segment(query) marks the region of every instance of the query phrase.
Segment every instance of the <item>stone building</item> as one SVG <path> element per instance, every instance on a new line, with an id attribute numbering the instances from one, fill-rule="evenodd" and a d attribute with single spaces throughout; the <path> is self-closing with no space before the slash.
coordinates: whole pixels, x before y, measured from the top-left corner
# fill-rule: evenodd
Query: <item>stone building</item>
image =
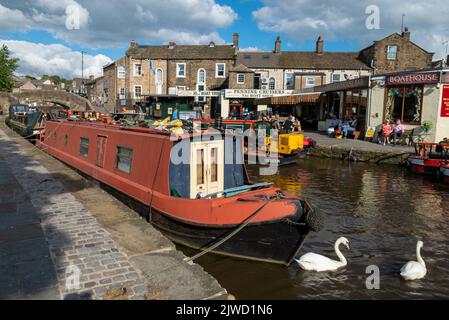
<path id="1" fill-rule="evenodd" d="M 277 37 L 273 51 L 265 52 L 238 52 L 236 64 L 238 65 L 242 64 L 255 72 L 253 89 L 272 90 L 298 90 L 307 88 L 311 88 L 315 86 L 369 75 L 372 69 L 365 63 L 359 59 L 359 53 L 355 52 L 326 52 L 324 49 L 324 41 L 321 36 L 317 39 L 315 52 L 302 52 L 282 51 L 280 37 Z"/>
<path id="2" fill-rule="evenodd" d="M 406 28 L 401 34 L 395 33 L 382 39 L 383 40 L 376 41 L 370 46 L 360 51 L 360 59 L 374 68 L 376 74 L 415 70 L 420 69 L 433 68 L 433 63 L 432 62 L 434 53 L 430 53 L 413 42 L 411 40 L 411 32 Z"/>

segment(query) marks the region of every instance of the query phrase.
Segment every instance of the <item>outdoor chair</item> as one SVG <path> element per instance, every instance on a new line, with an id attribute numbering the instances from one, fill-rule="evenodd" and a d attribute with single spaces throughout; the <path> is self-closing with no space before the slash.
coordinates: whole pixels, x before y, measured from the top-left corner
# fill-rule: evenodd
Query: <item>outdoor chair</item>
<path id="1" fill-rule="evenodd" d="M 409 142 L 408 145 L 411 146 L 416 144 L 425 142 L 426 134 L 427 136 L 427 130 L 423 127 L 422 126 L 420 127 L 414 128 L 411 132 L 408 138 L 409 138 Z"/>

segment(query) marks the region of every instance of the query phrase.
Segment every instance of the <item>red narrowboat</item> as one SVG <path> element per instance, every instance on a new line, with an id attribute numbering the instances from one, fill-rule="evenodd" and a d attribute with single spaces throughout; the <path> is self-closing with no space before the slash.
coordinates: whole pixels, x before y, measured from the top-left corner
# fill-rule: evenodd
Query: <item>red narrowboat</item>
<path id="1" fill-rule="evenodd" d="M 305 200 L 287 194 L 269 184 L 251 184 L 243 160 L 243 137 L 238 135 L 224 136 L 204 133 L 200 135 L 192 134 L 176 135 L 172 133 L 141 127 L 122 127 L 115 125 L 83 121 L 54 120 L 47 121 L 45 140 L 39 141 L 38 146 L 47 153 L 147 208 L 145 218 L 174 242 L 200 250 L 212 247 L 214 253 L 253 260 L 289 265 L 301 246 L 309 231 L 319 229 L 321 222 Z"/>
<path id="2" fill-rule="evenodd" d="M 409 157 L 408 161 L 410 170 L 414 172 L 435 175 L 439 172 L 442 164 L 448 157 L 448 149 L 449 145 L 433 143 L 419 143 L 415 145 L 415 155 Z"/>
<path id="3" fill-rule="evenodd" d="M 440 175 L 443 181 L 447 183 L 449 183 L 449 162 L 445 161 L 447 162 L 443 162 L 440 168 Z"/>

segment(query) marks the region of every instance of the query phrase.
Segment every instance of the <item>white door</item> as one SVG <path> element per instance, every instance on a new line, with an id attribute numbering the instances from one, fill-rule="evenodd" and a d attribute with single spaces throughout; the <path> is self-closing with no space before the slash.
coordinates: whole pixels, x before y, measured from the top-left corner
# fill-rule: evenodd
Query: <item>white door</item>
<path id="1" fill-rule="evenodd" d="M 195 142 L 191 144 L 190 188 L 191 192 L 191 198 L 195 198 L 200 193 L 207 195 L 223 191 L 224 187 L 224 140 L 219 141 L 207 142 Z"/>

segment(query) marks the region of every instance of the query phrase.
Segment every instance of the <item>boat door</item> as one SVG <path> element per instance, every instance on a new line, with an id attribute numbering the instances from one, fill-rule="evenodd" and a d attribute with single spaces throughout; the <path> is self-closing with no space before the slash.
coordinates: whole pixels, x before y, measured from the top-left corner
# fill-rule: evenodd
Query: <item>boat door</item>
<path id="1" fill-rule="evenodd" d="M 224 190 L 224 140 L 219 141 L 201 142 L 192 142 L 191 147 L 190 183 L 190 194 L 192 199 L 196 198 L 199 193 L 206 195 L 220 192 Z"/>
<path id="2" fill-rule="evenodd" d="M 107 137 L 106 136 L 98 135 L 97 138 L 97 154 L 96 165 L 102 168 L 104 167 L 104 163 L 106 150 Z"/>

